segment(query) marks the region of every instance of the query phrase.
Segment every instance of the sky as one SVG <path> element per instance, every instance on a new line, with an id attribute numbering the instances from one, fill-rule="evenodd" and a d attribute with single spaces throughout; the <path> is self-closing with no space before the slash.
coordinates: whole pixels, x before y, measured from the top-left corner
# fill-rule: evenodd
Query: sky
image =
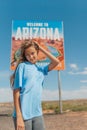
<path id="1" fill-rule="evenodd" d="M 60 73 L 60 81 L 62 97 L 62 100 L 79 99 L 86 99 L 87 97 L 87 60 L 86 62 L 87 56 L 87 35 L 86 37 L 87 31 L 87 1 L 85 0 L 65 0 L 67 1 L 61 0 L 56 0 L 52 1 L 48 0 L 36 0 L 38 1 L 32 0 L 33 1 L 25 0 L 0 0 L 0 42 L 1 40 L 0 47 L 0 102 L 9 102 L 13 101 L 12 94 L 12 92 L 9 81 L 9 78 L 12 72 L 10 69 L 10 61 L 11 47 L 12 27 L 12 20 L 41 20 L 58 21 L 63 21 L 64 27 L 64 44 L 65 64 L 65 70 L 61 70 Z M 43 93 L 43 100 L 58 100 L 59 98 L 58 83 L 58 73 L 57 69 L 55 72 L 54 70 L 48 74 L 45 78 Z"/>

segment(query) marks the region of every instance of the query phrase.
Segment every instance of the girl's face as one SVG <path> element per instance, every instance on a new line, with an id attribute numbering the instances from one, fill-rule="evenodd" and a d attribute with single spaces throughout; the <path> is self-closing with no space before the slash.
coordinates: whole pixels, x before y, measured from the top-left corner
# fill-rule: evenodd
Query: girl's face
<path id="1" fill-rule="evenodd" d="M 32 46 L 28 48 L 25 50 L 25 56 L 27 60 L 33 64 L 35 64 L 37 61 L 37 50 Z"/>

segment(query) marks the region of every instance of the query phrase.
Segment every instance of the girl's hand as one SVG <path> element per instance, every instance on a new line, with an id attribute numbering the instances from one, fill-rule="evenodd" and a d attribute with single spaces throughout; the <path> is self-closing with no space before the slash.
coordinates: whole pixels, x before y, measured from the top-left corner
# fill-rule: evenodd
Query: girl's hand
<path id="1" fill-rule="evenodd" d="M 39 47 L 39 50 L 45 54 L 51 61 L 50 65 L 49 63 L 48 71 L 50 71 L 54 69 L 59 63 L 59 60 L 53 55 L 48 51 L 45 49 L 40 45 L 36 42 L 36 43 Z"/>
<path id="2" fill-rule="evenodd" d="M 17 130 L 25 130 L 24 122 L 22 118 L 21 117 L 17 117 Z"/>

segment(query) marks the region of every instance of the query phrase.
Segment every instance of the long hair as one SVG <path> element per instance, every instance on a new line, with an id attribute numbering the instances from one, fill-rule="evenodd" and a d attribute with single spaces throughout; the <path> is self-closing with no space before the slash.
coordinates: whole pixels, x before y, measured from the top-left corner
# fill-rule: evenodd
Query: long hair
<path id="1" fill-rule="evenodd" d="M 20 48 L 21 51 L 19 59 L 17 63 L 17 65 L 14 72 L 10 77 L 10 84 L 12 88 L 14 84 L 15 74 L 17 68 L 20 63 L 27 61 L 25 54 L 25 50 L 30 47 L 32 46 L 33 47 L 36 49 L 38 55 L 39 49 L 39 47 L 37 42 L 32 40 L 25 40 L 22 44 Z"/>

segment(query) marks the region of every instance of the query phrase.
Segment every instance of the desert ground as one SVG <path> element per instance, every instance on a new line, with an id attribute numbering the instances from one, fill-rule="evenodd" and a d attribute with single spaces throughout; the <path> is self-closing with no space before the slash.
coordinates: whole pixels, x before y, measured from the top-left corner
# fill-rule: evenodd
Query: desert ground
<path id="1" fill-rule="evenodd" d="M 87 130 L 87 112 L 85 111 L 79 112 L 81 111 L 76 112 L 69 111 L 65 112 L 61 113 L 63 114 L 48 113 L 44 113 L 44 117 L 46 128 L 46 130 Z M 0 130 L 14 130 L 14 126 L 13 121 L 11 115 L 13 106 L 12 106 L 8 104 L 6 105 L 2 104 L 1 106 L 0 104 Z"/>
<path id="2" fill-rule="evenodd" d="M 59 114 L 53 115 L 55 114 L 44 115 L 45 122 L 46 128 L 46 130 L 87 130 L 87 112 L 74 112 L 70 113 Z M 0 115 L 0 130 L 14 130 L 14 126 L 13 124 L 12 117 L 5 115 Z"/>

